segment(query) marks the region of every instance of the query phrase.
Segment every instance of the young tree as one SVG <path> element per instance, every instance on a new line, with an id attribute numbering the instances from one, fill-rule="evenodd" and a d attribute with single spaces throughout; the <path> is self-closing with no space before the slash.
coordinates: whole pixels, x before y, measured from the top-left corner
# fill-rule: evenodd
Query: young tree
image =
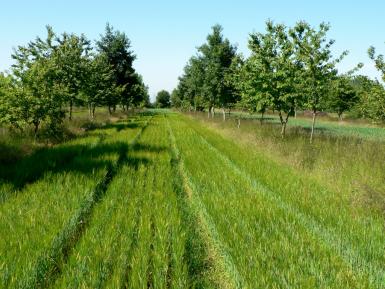
<path id="1" fill-rule="evenodd" d="M 347 51 L 343 52 L 338 58 L 333 58 L 330 47 L 334 44 L 334 40 L 327 40 L 326 35 L 330 28 L 329 24 L 321 23 L 317 29 L 313 28 L 307 22 L 298 22 L 290 33 L 294 40 L 296 46 L 297 58 L 303 66 L 301 74 L 301 88 L 306 98 L 304 104 L 307 108 L 311 110 L 313 115 L 310 139 L 312 143 L 317 112 L 322 109 L 327 97 L 330 92 L 331 83 L 337 74 L 336 64 L 340 62 L 347 54 Z"/>
<path id="2" fill-rule="evenodd" d="M 270 106 L 273 110 L 278 111 L 281 124 L 281 135 L 284 137 L 289 116 L 294 114 L 295 107 L 299 102 L 299 95 L 296 83 L 298 82 L 301 65 L 295 58 L 295 45 L 289 35 L 286 27 L 281 24 L 275 24 L 271 21 L 267 21 L 266 26 L 266 33 L 255 33 L 250 35 L 249 46 L 252 53 L 250 57 L 246 62 L 244 76 L 244 89 L 251 99 L 249 102 L 256 105 L 256 109 L 263 113 Z"/>
<path id="3" fill-rule="evenodd" d="M 12 56 L 16 62 L 13 66 L 13 71 L 18 85 L 16 87 L 17 101 L 14 105 L 18 108 L 15 112 L 16 119 L 27 124 L 33 125 L 35 137 L 42 122 L 46 120 L 53 125 L 60 124 L 64 116 L 62 108 L 63 100 L 63 88 L 57 81 L 56 67 L 52 57 L 55 47 L 53 44 L 54 34 L 51 27 L 47 27 L 47 39 L 43 40 L 38 37 L 35 41 L 30 42 L 27 47 L 19 46 Z"/>
<path id="4" fill-rule="evenodd" d="M 122 92 L 120 96 L 112 97 L 108 99 L 107 104 L 111 114 L 111 108 L 115 110 L 117 105 L 121 103 L 127 106 L 131 103 L 134 96 L 130 95 L 131 89 L 133 85 L 137 84 L 136 80 L 135 71 L 132 65 L 136 57 L 131 49 L 131 42 L 125 34 L 119 31 L 114 31 L 112 25 L 106 24 L 105 33 L 97 43 L 97 49 L 99 53 L 104 55 L 108 59 L 108 63 L 113 67 L 116 84 L 122 88 Z"/>
<path id="5" fill-rule="evenodd" d="M 162 90 L 158 92 L 156 98 L 156 106 L 160 108 L 167 108 L 171 106 L 170 95 L 170 93 L 169 92 L 165 90 Z"/>
<path id="6" fill-rule="evenodd" d="M 89 109 L 90 115 L 93 121 L 95 117 L 95 111 L 96 107 L 103 106 L 110 104 L 110 99 L 114 99 L 122 93 L 121 87 L 116 84 L 113 67 L 109 64 L 108 60 L 104 54 L 100 54 L 89 60 L 88 61 L 86 72 L 87 84 L 84 89 L 84 99 Z"/>
<path id="7" fill-rule="evenodd" d="M 327 107 L 333 111 L 337 112 L 340 121 L 342 119 L 343 113 L 349 110 L 358 102 L 358 98 L 357 93 L 354 89 L 352 85 L 352 81 L 350 77 L 345 75 L 337 77 L 334 81 L 332 86 L 332 90 L 327 101 Z"/>
<path id="8" fill-rule="evenodd" d="M 199 56 L 198 56 L 202 64 L 203 74 L 203 83 L 201 93 L 208 109 L 214 116 L 214 108 L 217 104 L 222 108 L 224 117 L 225 119 L 225 109 L 233 100 L 234 88 L 225 81 L 228 71 L 236 54 L 236 50 L 235 46 L 231 45 L 228 39 L 224 39 L 222 32 L 222 28 L 219 24 L 212 27 L 212 33 L 207 36 L 207 42 L 198 48 Z"/>
<path id="9" fill-rule="evenodd" d="M 86 69 L 87 62 L 91 48 L 89 42 L 84 35 L 79 36 L 72 34 L 63 33 L 61 36 L 56 38 L 57 43 L 58 43 L 53 51 L 52 57 L 55 64 L 55 70 L 56 76 L 62 87 L 64 101 L 66 101 L 69 105 L 69 119 L 72 120 L 72 115 L 73 105 L 80 102 L 80 98 L 79 98 L 84 87 L 88 85 Z"/>
<path id="10" fill-rule="evenodd" d="M 353 113 L 358 117 L 366 118 L 370 119 L 375 122 L 385 122 L 385 90 L 383 86 L 379 81 L 370 79 L 366 76 L 359 75 L 353 78 L 352 85 L 357 95 L 358 99 L 357 103 L 353 109 Z"/>

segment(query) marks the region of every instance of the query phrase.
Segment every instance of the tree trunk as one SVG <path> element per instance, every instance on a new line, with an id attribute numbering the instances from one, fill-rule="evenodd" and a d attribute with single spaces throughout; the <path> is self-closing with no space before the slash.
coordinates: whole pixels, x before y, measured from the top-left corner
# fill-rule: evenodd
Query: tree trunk
<path id="1" fill-rule="evenodd" d="M 342 112 L 338 112 L 338 116 L 340 122 L 341 121 L 343 120 L 343 113 Z"/>
<path id="2" fill-rule="evenodd" d="M 115 114 L 116 110 L 116 105 L 113 105 L 113 111 Z"/>
<path id="3" fill-rule="evenodd" d="M 283 139 L 285 136 L 286 128 L 286 124 L 288 123 L 284 122 L 280 125 L 282 125 L 281 130 L 281 138 Z"/>
<path id="4" fill-rule="evenodd" d="M 241 121 L 240 117 L 236 120 L 238 120 L 237 126 L 238 130 L 240 127 Z"/>
<path id="5" fill-rule="evenodd" d="M 282 140 L 285 136 L 287 123 L 288 123 L 288 119 L 290 114 L 290 112 L 287 113 L 285 119 L 284 119 L 281 111 L 279 111 L 279 115 L 281 123 L 281 134 Z"/>
<path id="6" fill-rule="evenodd" d="M 226 121 L 226 115 L 225 108 L 222 108 L 223 117 L 223 121 Z"/>
<path id="7" fill-rule="evenodd" d="M 95 118 L 95 111 L 96 105 L 93 105 L 92 108 L 92 122 Z"/>
<path id="8" fill-rule="evenodd" d="M 317 111 L 313 110 L 313 116 L 312 123 L 311 132 L 310 139 L 310 143 L 312 143 L 313 139 L 314 130 L 316 117 L 316 112 Z"/>
<path id="9" fill-rule="evenodd" d="M 215 115 L 214 106 L 212 106 L 211 111 L 211 116 L 213 119 Z"/>
<path id="10" fill-rule="evenodd" d="M 92 104 L 88 104 L 88 107 L 89 117 L 92 118 Z"/>
<path id="11" fill-rule="evenodd" d="M 297 116 L 297 109 L 295 107 L 294 112 L 294 117 L 296 120 Z"/>
<path id="12" fill-rule="evenodd" d="M 109 112 L 109 115 L 112 115 L 111 106 L 109 104 L 108 108 Z"/>
<path id="13" fill-rule="evenodd" d="M 69 116 L 69 120 L 72 120 L 72 116 L 73 102 L 71 98 L 70 103 L 70 107 Z"/>

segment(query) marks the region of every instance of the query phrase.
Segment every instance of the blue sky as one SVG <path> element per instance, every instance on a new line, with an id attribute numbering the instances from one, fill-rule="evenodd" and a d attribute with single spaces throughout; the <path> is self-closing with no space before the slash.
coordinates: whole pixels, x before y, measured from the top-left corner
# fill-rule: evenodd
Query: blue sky
<path id="1" fill-rule="evenodd" d="M 224 27 L 224 34 L 232 43 L 236 43 L 240 52 L 248 56 L 247 41 L 249 33 L 264 30 L 264 22 L 269 19 L 292 26 L 297 20 L 305 20 L 314 26 L 323 21 L 331 23 L 329 37 L 336 40 L 333 50 L 336 56 L 344 50 L 349 50 L 350 54 L 339 67 L 342 72 L 362 61 L 365 65 L 361 72 L 373 78 L 379 76 L 366 53 L 370 45 L 377 47 L 378 52 L 385 53 L 385 16 L 385 1 L 332 1 L 328 0 L 320 1 L 229 1 L 225 0 L 219 1 L 200 0 L 190 1 L 95 1 L 82 0 L 50 1 L 14 1 L 6 0 L 1 4 L 0 17 L 0 71 L 8 69 L 12 63 L 11 55 L 13 47 L 25 44 L 36 36 L 45 36 L 45 25 L 50 24 L 57 33 L 65 32 L 84 33 L 92 40 L 97 39 L 104 30 L 107 21 L 117 29 L 126 33 L 131 40 L 133 49 L 137 56 L 134 66 L 143 76 L 152 96 L 161 89 L 171 90 L 176 86 L 178 77 L 187 61 L 196 51 L 196 47 L 203 43 L 212 25 L 219 23 Z"/>

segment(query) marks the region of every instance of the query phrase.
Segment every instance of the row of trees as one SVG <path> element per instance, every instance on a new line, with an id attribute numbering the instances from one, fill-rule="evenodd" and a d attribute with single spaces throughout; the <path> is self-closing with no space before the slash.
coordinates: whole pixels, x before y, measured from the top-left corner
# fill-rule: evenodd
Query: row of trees
<path id="1" fill-rule="evenodd" d="M 142 78 L 133 68 L 135 57 L 131 48 L 130 40 L 125 34 L 115 30 L 107 23 L 105 32 L 93 47 L 90 42 L 84 35 L 66 34 L 56 35 L 51 27 L 47 27 L 47 39 L 36 38 L 25 46 L 20 46 L 14 50 L 12 57 L 15 62 L 9 74 L 0 73 L 0 122 L 22 129 L 29 125 L 33 126 L 36 135 L 42 123 L 55 127 L 59 126 L 66 115 L 72 120 L 73 106 L 87 106 L 93 120 L 96 107 L 107 106 L 111 114 L 119 105 L 125 110 L 134 107 L 147 105 L 149 101 L 148 89 L 144 84 Z"/>
<path id="2" fill-rule="evenodd" d="M 179 79 L 178 87 L 171 93 L 172 106 L 197 110 L 207 110 L 209 116 L 214 114 L 214 107 L 222 108 L 224 119 L 226 110 L 233 108 L 262 113 L 269 109 L 278 113 L 282 128 L 281 132 L 283 137 L 290 116 L 295 115 L 297 110 L 310 110 L 313 117 L 313 122 L 310 141 L 313 137 L 314 127 L 317 113 L 321 111 L 335 112 L 341 117 L 345 111 L 354 111 L 357 116 L 369 118 L 378 121 L 385 121 L 385 93 L 383 85 L 364 76 L 353 76 L 363 66 L 360 64 L 343 74 L 338 73 L 336 66 L 348 54 L 347 50 L 337 57 L 333 57 L 331 50 L 334 41 L 326 38 L 330 25 L 323 23 L 315 28 L 304 22 L 298 22 L 295 26 L 291 27 L 267 21 L 265 33 L 254 33 L 250 34 L 248 46 L 251 52 L 250 56 L 246 59 L 236 52 L 236 47 L 223 37 L 221 25 L 213 26 L 212 33 L 207 36 L 207 42 L 198 48 L 198 53 L 190 59 L 184 69 L 184 73 Z M 384 74 L 385 68 L 384 60 L 382 55 L 376 55 L 374 48 L 369 48 L 369 57 L 374 60 L 378 69 Z"/>

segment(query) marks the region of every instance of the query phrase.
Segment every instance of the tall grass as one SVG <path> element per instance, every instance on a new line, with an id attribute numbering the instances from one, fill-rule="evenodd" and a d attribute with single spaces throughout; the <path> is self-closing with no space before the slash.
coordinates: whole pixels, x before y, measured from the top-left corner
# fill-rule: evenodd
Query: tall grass
<path id="1" fill-rule="evenodd" d="M 53 287 L 58 288 L 80 287 L 93 288 L 105 286 L 111 288 L 186 288 L 188 284 L 188 274 L 185 256 L 185 234 L 178 207 L 177 196 L 173 190 L 172 173 L 168 143 L 167 133 L 162 122 L 156 119 L 151 121 L 148 127 L 128 152 L 126 161 L 122 163 L 120 170 L 107 190 L 105 199 L 95 210 L 92 220 L 81 241 L 74 249 L 73 253 L 64 268 L 61 276 Z"/>
<path id="2" fill-rule="evenodd" d="M 78 221 L 82 222 L 92 207 L 93 202 L 97 202 L 103 187 L 97 188 L 98 182 L 102 186 L 103 179 L 107 177 L 109 169 L 118 158 L 120 152 L 126 145 L 125 143 L 108 141 L 103 141 L 91 136 L 65 144 L 63 147 L 54 148 L 55 154 L 48 150 L 39 153 L 42 158 L 43 165 L 38 165 L 39 158 L 33 157 L 20 163 L 19 170 L 26 172 L 30 170 L 31 178 L 23 179 L 23 175 L 15 174 L 10 174 L 8 180 L 16 185 L 17 191 L 8 196 L 0 206 L 1 231 L 0 250 L 2 254 L 1 287 L 8 288 L 40 286 L 47 274 L 55 273 L 48 271 L 54 268 L 49 259 L 62 258 L 63 251 L 60 256 L 56 254 L 71 242 L 71 238 L 78 238 L 70 234 L 78 234 Z M 74 148 L 78 153 L 69 158 L 68 151 Z M 44 159 L 53 162 L 52 166 L 44 167 Z M 96 133 L 110 135 L 111 131 L 97 131 Z M 52 260 L 56 262 L 61 260 Z"/>
<path id="3" fill-rule="evenodd" d="M 332 288 L 378 288 L 384 281 L 384 272 L 381 265 L 385 261 L 380 249 L 384 242 L 382 220 L 363 213 L 353 212 L 342 198 L 310 179 L 302 177 L 289 168 L 278 164 L 255 152 L 247 150 L 192 121 L 177 121 L 172 122 L 177 144 L 183 156 L 186 169 L 194 186 L 196 195 L 201 201 L 207 217 L 211 222 L 219 242 L 223 244 L 222 249 L 233 263 L 231 267 L 236 269 L 240 276 L 241 288 L 261 288 L 286 287 L 311 288 L 325 287 Z"/>
<path id="4" fill-rule="evenodd" d="M 203 117 L 198 117 L 206 126 L 213 127 L 223 136 L 233 139 L 245 149 L 258 152 L 285 166 L 289 165 L 303 175 L 314 179 L 336 193 L 336 195 L 346 197 L 355 210 L 366 210 L 368 214 L 383 214 L 385 208 L 384 204 L 385 196 L 385 137 L 379 134 L 377 139 L 368 139 L 356 136 L 336 135 L 325 132 L 318 135 L 315 139 L 313 144 L 309 144 L 306 130 L 299 127 L 290 127 L 284 140 L 280 138 L 279 130 L 276 126 L 268 123 L 261 125 L 259 121 L 249 120 L 243 120 L 240 129 L 236 129 L 236 122 L 232 120 L 225 122 L 220 120 L 210 121 Z"/>

